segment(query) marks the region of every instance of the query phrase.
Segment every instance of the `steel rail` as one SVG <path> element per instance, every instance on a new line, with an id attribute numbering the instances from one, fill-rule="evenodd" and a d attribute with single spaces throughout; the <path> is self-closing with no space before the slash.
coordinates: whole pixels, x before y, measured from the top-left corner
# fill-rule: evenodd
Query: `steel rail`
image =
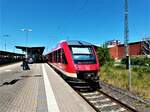
<path id="1" fill-rule="evenodd" d="M 99 93 L 99 96 L 101 94 L 108 98 L 109 99 L 113 102 L 114 102 L 119 106 L 125 108 L 127 111 L 132 112 L 138 112 L 138 111 L 131 107 L 123 103 L 117 99 L 116 99 L 104 92 L 100 90 L 95 91 Z M 86 99 L 86 96 L 82 95 L 83 94 L 79 91 L 76 92 L 89 104 L 92 108 L 93 106 L 93 109 L 97 112 L 101 112 L 101 110 L 97 108 L 94 104 L 89 101 L 87 97 Z M 84 93 L 86 93 L 85 91 Z M 91 91 L 91 93 L 92 93 L 92 92 Z M 93 94 L 93 96 L 94 96 L 94 95 Z"/>
<path id="2" fill-rule="evenodd" d="M 134 112 L 139 112 L 135 109 L 133 108 L 135 107 L 132 107 L 124 103 L 117 99 L 113 97 L 101 90 L 96 90 L 99 92 L 111 99 L 113 101 L 122 106 L 128 110 Z"/>
<path id="3" fill-rule="evenodd" d="M 94 104 L 93 104 L 85 97 L 78 91 L 76 91 L 88 104 L 97 112 L 102 112 L 97 108 L 96 108 Z"/>

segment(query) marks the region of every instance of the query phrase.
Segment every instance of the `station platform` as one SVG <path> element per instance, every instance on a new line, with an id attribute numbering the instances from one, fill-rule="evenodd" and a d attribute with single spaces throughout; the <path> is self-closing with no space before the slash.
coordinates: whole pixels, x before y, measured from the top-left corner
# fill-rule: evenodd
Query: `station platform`
<path id="1" fill-rule="evenodd" d="M 95 112 L 95 110 L 83 99 L 54 71 L 48 64 L 44 63 L 34 64 L 30 64 L 30 70 L 22 70 L 21 63 L 15 63 L 17 64 L 7 65 L 9 66 L 0 67 L 0 112 Z"/>

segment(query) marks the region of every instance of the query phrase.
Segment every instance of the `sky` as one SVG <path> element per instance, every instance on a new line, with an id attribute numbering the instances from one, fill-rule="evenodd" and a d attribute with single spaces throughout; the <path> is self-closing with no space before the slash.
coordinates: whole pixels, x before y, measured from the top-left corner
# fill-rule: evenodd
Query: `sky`
<path id="1" fill-rule="evenodd" d="M 123 44 L 124 40 L 124 0 L 0 0 L 0 37 L 1 41 L 0 46 L 0 50 L 5 50 L 5 42 L 7 51 L 20 52 L 20 50 L 15 49 L 14 45 L 26 46 L 24 45 L 33 46 L 46 46 L 45 53 L 51 50 L 58 43 L 62 40 L 81 40 L 89 42 L 93 44 L 98 45 L 102 44 L 107 41 L 115 39 L 120 40 Z M 150 0 L 129 0 L 129 42 L 134 42 L 142 40 L 143 37 L 150 36 Z M 32 29 L 32 32 L 28 32 L 28 41 L 26 44 L 26 33 L 19 29 Z M 4 35 L 8 35 L 7 37 L 2 36 Z"/>

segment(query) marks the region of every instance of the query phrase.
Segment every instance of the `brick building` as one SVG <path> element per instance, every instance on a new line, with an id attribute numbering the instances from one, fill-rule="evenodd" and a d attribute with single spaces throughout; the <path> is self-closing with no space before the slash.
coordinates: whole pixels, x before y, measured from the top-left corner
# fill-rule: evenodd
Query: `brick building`
<path id="1" fill-rule="evenodd" d="M 125 55 L 125 49 L 124 44 L 118 44 L 111 46 L 107 46 L 109 47 L 109 51 L 110 55 L 113 59 L 120 59 L 124 57 Z M 143 46 L 143 41 L 139 42 L 137 42 L 129 43 L 129 55 L 132 56 L 142 55 L 144 53 L 142 52 Z"/>
<path id="2" fill-rule="evenodd" d="M 144 38 L 142 41 L 129 43 L 129 55 L 131 56 L 146 55 L 150 55 L 150 38 Z M 113 40 L 106 42 L 107 47 L 108 45 L 110 55 L 111 57 L 112 58 L 117 60 L 118 59 L 122 59 L 125 55 L 125 49 L 124 44 L 121 44 L 121 42 L 117 40 Z"/>

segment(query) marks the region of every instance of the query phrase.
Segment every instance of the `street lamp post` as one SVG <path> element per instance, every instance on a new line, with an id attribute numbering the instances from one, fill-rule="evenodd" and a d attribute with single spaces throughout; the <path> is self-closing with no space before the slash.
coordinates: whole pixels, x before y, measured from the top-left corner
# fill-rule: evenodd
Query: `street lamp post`
<path id="1" fill-rule="evenodd" d="M 31 30 L 33 29 L 21 29 L 21 31 L 26 32 L 26 59 L 28 56 L 28 51 L 27 47 L 28 39 L 28 33 L 33 31 Z"/>
<path id="2" fill-rule="evenodd" d="M 3 35 L 1 37 L 1 44 L 2 44 L 2 38 L 5 38 L 11 36 L 7 34 Z M 6 52 L 6 41 L 5 39 L 4 49 Z M 3 49 L 2 45 L 1 45 L 2 49 Z"/>

